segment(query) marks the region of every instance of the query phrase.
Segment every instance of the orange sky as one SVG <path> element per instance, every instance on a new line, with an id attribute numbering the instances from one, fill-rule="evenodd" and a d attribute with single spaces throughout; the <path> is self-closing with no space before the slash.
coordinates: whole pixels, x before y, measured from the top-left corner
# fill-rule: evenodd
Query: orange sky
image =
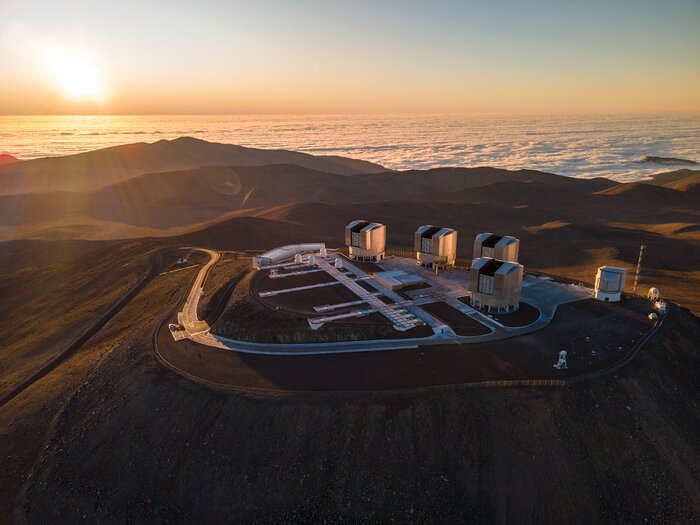
<path id="1" fill-rule="evenodd" d="M 520 3 L 514 0 L 490 4 L 444 1 L 432 7 L 412 2 L 360 2 L 352 6 L 341 3 L 308 1 L 272 2 L 257 6 L 242 2 L 213 2 L 205 9 L 186 2 L 110 2 L 81 0 L 61 3 L 42 0 L 8 1 L 0 5 L 1 55 L 0 111 L 5 114 L 88 113 L 125 114 L 224 113 L 457 113 L 526 114 L 664 112 L 700 112 L 700 31 L 700 2 L 671 2 L 661 7 L 650 1 L 561 5 L 557 2 Z"/>

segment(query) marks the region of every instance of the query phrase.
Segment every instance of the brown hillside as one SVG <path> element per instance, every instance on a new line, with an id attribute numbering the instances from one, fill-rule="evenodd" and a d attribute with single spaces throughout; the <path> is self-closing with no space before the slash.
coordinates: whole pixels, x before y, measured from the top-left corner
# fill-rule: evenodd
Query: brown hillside
<path id="1" fill-rule="evenodd" d="M 17 163 L 19 160 L 13 156 L 9 154 L 0 154 L 0 166 Z"/>
<path id="2" fill-rule="evenodd" d="M 700 170 L 694 170 L 684 169 L 654 175 L 650 180 L 645 181 L 646 183 L 656 185 L 662 186 L 682 191 L 686 191 L 693 188 L 697 189 L 698 185 L 700 185 Z"/>
<path id="3" fill-rule="evenodd" d="M 207 167 L 140 175 L 92 191 L 36 193 L 0 196 L 0 239 L 119 239 L 153 237 L 168 238 L 173 242 L 240 249 L 263 249 L 299 241 L 323 241 L 334 247 L 342 244 L 342 227 L 353 218 L 368 218 L 388 224 L 388 244 L 410 246 L 416 226 L 425 223 L 442 224 L 459 229 L 459 257 L 469 260 L 471 239 L 482 230 L 516 235 L 522 239 L 521 257 L 527 268 L 591 283 L 598 265 L 615 264 L 634 269 L 640 244 L 647 245 L 642 286 L 658 286 L 669 296 L 700 311 L 700 218 L 693 192 L 641 183 L 620 184 L 602 179 L 575 179 L 534 171 L 511 171 L 488 168 L 455 168 L 342 176 L 291 164 L 261 166 Z"/>
<path id="4" fill-rule="evenodd" d="M 144 173 L 187 169 L 213 165 L 253 166 L 285 163 L 298 165 L 330 173 L 349 175 L 358 173 L 387 171 L 383 167 L 368 162 L 338 157 L 314 156 L 302 153 L 282 150 L 265 150 L 226 144 L 212 143 L 187 137 L 173 140 L 162 140 L 151 144 L 141 143 L 118 146 L 62 157 L 48 157 L 11 164 L 0 167 L 0 194 L 12 194 L 32 192 L 69 191 L 85 191 L 97 189 Z"/>

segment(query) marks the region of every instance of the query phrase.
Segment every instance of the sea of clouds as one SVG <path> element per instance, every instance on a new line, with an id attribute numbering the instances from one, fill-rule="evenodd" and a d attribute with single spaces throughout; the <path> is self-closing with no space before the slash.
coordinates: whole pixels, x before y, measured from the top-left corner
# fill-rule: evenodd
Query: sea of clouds
<path id="1" fill-rule="evenodd" d="M 535 169 L 564 175 L 588 178 L 602 176 L 622 181 L 641 180 L 654 173 L 685 167 L 641 162 L 646 156 L 673 157 L 700 161 L 700 115 L 685 115 L 566 117 L 531 117 L 401 116 L 352 115 L 332 116 L 188 116 L 0 117 L 0 152 L 10 153 L 22 159 L 69 154 L 125 143 L 148 142 L 185 136 L 252 147 L 296 150 L 314 154 L 339 155 L 372 161 L 393 169 L 423 169 L 444 166 L 489 166 L 511 169 Z"/>

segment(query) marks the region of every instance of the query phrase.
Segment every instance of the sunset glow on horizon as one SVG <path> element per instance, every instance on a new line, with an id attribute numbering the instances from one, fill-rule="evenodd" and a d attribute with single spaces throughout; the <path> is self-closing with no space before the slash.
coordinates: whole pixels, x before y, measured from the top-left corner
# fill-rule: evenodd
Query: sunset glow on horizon
<path id="1" fill-rule="evenodd" d="M 445 1 L 435 4 L 408 2 L 359 2 L 352 6 L 337 2 L 304 1 L 267 3 L 264 7 L 242 2 L 211 1 L 205 6 L 182 1 L 143 3 L 76 0 L 58 4 L 44 0 L 8 1 L 0 5 L 0 66 L 3 72 L 0 94 L 2 114 L 221 114 L 290 113 L 429 113 L 536 114 L 684 112 L 700 112 L 700 31 L 700 3 L 681 0 L 662 5 L 649 1 L 561 5 L 556 2 L 519 3 L 514 0 L 488 4 Z"/>
<path id="2" fill-rule="evenodd" d="M 97 67 L 80 57 L 73 55 L 60 55 L 51 58 L 48 62 L 52 73 L 57 83 L 63 91 L 65 95 L 77 101 L 91 100 L 96 103 L 103 103 L 106 98 L 106 92 L 100 81 L 100 71 Z"/>

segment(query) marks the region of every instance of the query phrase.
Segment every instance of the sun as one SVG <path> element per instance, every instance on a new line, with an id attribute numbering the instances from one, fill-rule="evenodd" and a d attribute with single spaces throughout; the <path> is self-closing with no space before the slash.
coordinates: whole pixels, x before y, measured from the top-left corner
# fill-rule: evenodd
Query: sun
<path id="1" fill-rule="evenodd" d="M 100 76 L 100 70 L 90 62 L 84 58 L 77 55 L 61 55 L 52 57 L 49 63 L 51 73 L 61 91 L 68 97 L 78 101 L 85 100 L 102 101 L 105 96 L 105 90 L 101 83 Z"/>

